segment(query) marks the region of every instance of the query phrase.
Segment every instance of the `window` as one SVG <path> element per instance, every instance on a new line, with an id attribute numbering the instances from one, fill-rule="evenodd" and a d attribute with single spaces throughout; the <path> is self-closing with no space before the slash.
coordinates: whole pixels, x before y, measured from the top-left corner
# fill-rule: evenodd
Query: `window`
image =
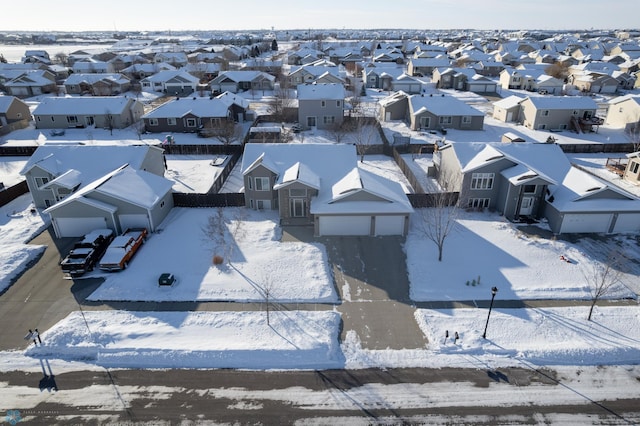
<path id="1" fill-rule="evenodd" d="M 326 101 L 322 100 L 321 103 L 321 107 L 325 107 L 326 105 Z"/>
<path id="2" fill-rule="evenodd" d="M 549 110 L 542 110 L 541 113 L 542 116 L 549 116 Z"/>
<path id="3" fill-rule="evenodd" d="M 217 128 L 221 127 L 222 122 L 221 118 L 212 118 L 210 119 L 211 125 L 212 127 Z"/>
<path id="4" fill-rule="evenodd" d="M 339 107 L 341 107 L 341 101 L 339 100 L 336 101 L 336 106 Z"/>
<path id="5" fill-rule="evenodd" d="M 22 118 L 22 113 L 18 112 L 16 115 L 17 118 L 20 119 Z"/>
<path id="6" fill-rule="evenodd" d="M 152 126 L 158 126 L 158 119 L 152 118 L 150 118 L 149 121 L 149 125 Z"/>
<path id="7" fill-rule="evenodd" d="M 514 76 L 512 80 L 514 84 L 515 83 L 520 83 L 521 79 L 520 77 L 516 77 Z"/>
<path id="8" fill-rule="evenodd" d="M 577 116 L 579 115 L 579 111 L 577 110 L 573 110 L 572 113 L 573 116 Z"/>
<path id="9" fill-rule="evenodd" d="M 452 117 L 450 116 L 443 116 L 439 117 L 439 124 L 441 125 L 445 125 L 449 124 L 449 126 L 452 122 Z"/>
<path id="10" fill-rule="evenodd" d="M 640 163 L 634 162 L 633 162 L 630 167 L 631 172 L 635 174 L 639 172 L 638 171 L 640 167 Z"/>
<path id="11" fill-rule="evenodd" d="M 492 189 L 493 185 L 494 177 L 494 173 L 472 173 L 471 190 L 485 190 Z"/>
<path id="12" fill-rule="evenodd" d="M 536 185 L 525 185 L 523 189 L 523 192 L 526 193 L 535 193 L 536 191 Z"/>
<path id="13" fill-rule="evenodd" d="M 75 124 L 79 121 L 78 120 L 77 116 L 73 115 L 75 116 L 67 116 L 67 120 L 69 124 Z"/>
<path id="14" fill-rule="evenodd" d="M 420 128 L 429 128 L 430 126 L 430 117 L 424 117 L 424 116 L 419 118 Z"/>
<path id="15" fill-rule="evenodd" d="M 34 179 L 36 184 L 38 188 L 42 187 L 44 185 L 49 182 L 49 178 L 47 177 L 35 177 Z"/>
<path id="16" fill-rule="evenodd" d="M 462 119 L 462 123 L 465 124 L 469 124 L 473 121 L 472 120 L 471 116 L 463 116 Z"/>
<path id="17" fill-rule="evenodd" d="M 267 177 L 256 177 L 255 180 L 255 190 L 258 191 L 268 191 L 271 189 L 270 186 L 270 179 Z"/>
<path id="18" fill-rule="evenodd" d="M 324 116 L 323 118 L 324 124 L 333 124 L 335 121 L 335 117 L 333 116 Z"/>
<path id="19" fill-rule="evenodd" d="M 170 125 L 174 126 L 178 123 L 177 122 L 176 118 L 167 118 L 167 124 Z"/>
<path id="20" fill-rule="evenodd" d="M 538 130 L 545 130 L 546 128 L 546 124 L 539 124 L 538 126 Z"/>
<path id="21" fill-rule="evenodd" d="M 163 208 L 165 204 L 164 199 L 162 202 L 161 200 L 160 207 L 161 208 Z"/>
<path id="22" fill-rule="evenodd" d="M 488 198 L 470 198 L 468 201 L 468 208 L 485 208 L 489 207 L 490 199 Z"/>
<path id="23" fill-rule="evenodd" d="M 306 199 L 299 198 L 290 199 L 290 217 L 302 217 L 306 216 L 306 203 L 307 203 Z"/>
<path id="24" fill-rule="evenodd" d="M 186 127 L 196 127 L 196 119 L 194 118 L 187 118 L 185 122 Z"/>
<path id="25" fill-rule="evenodd" d="M 296 198 L 302 197 L 306 197 L 307 193 L 307 192 L 306 188 L 300 188 L 298 189 L 289 189 L 289 195 L 291 198 L 298 197 Z"/>

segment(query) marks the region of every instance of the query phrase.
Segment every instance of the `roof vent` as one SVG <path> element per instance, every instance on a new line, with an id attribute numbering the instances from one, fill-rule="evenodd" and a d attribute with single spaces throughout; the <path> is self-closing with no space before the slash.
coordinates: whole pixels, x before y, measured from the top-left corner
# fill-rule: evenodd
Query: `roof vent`
<path id="1" fill-rule="evenodd" d="M 441 97 L 444 97 L 446 95 L 442 94 L 441 93 Z"/>
<path id="2" fill-rule="evenodd" d="M 428 95 L 431 97 L 434 95 L 432 94 Z"/>
<path id="3" fill-rule="evenodd" d="M 193 98 L 194 102 L 196 99 L 195 95 Z"/>

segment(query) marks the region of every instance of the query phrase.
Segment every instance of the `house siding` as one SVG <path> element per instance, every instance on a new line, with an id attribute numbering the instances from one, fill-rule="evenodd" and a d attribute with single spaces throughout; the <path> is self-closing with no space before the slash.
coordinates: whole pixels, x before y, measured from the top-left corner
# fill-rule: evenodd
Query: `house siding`
<path id="1" fill-rule="evenodd" d="M 307 186 L 301 183 L 296 182 L 286 186 L 285 188 L 278 190 L 279 210 L 279 215 L 281 219 L 281 224 L 286 225 L 312 225 L 314 222 L 314 218 L 310 211 L 311 199 L 318 195 L 318 191 L 315 189 Z M 307 195 L 304 199 L 306 200 L 306 217 L 292 217 L 290 213 L 290 201 L 292 198 L 299 199 L 303 197 L 289 197 L 289 189 L 307 189 Z"/>
<path id="2" fill-rule="evenodd" d="M 278 208 L 277 192 L 272 190 L 276 177 L 274 173 L 262 166 L 258 166 L 244 177 L 245 202 L 246 207 L 252 208 L 252 200 L 253 202 L 253 208 L 257 210 L 257 206 L 256 202 L 259 200 L 271 202 L 271 209 L 275 209 Z M 259 191 L 255 190 L 255 183 L 249 183 L 249 179 L 254 179 L 257 177 L 265 177 L 269 178 L 269 190 L 263 191 Z"/>
<path id="3" fill-rule="evenodd" d="M 52 220 L 60 218 L 77 218 L 92 217 L 96 218 L 100 217 L 104 218 L 106 227 L 117 232 L 118 228 L 111 213 L 79 201 L 73 201 L 57 208 L 50 213 Z"/>
<path id="4" fill-rule="evenodd" d="M 342 123 L 344 118 L 343 101 L 342 99 L 324 99 L 325 105 L 323 108 L 321 102 L 324 100 L 299 100 L 299 110 L 298 112 L 299 122 L 303 128 L 309 129 L 307 117 L 316 117 L 316 127 L 319 129 L 326 129 L 332 127 L 333 124 L 337 125 Z M 324 124 L 324 117 L 334 117 L 334 123 Z M 336 106 L 339 100 L 340 106 Z"/>

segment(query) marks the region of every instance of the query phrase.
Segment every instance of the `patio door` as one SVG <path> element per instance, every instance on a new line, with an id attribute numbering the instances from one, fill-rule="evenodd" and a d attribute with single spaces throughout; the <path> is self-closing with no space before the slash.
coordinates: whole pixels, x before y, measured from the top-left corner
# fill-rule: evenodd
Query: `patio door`
<path id="1" fill-rule="evenodd" d="M 307 126 L 310 127 L 315 127 L 316 125 L 316 117 L 314 116 L 311 116 L 307 117 Z"/>

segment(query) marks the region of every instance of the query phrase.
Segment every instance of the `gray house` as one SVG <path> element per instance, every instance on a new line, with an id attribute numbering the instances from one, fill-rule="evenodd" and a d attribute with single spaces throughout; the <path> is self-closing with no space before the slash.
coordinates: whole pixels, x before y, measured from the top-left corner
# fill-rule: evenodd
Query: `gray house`
<path id="1" fill-rule="evenodd" d="M 440 94 L 434 94 L 408 95 L 402 91 L 380 101 L 380 120 L 387 121 L 402 119 L 408 122 L 411 130 L 437 130 L 448 129 L 471 130 L 482 130 L 484 121 L 484 113 L 451 96 Z"/>
<path id="2" fill-rule="evenodd" d="M 413 210 L 402 188 L 399 184 L 372 174 L 358 168 L 355 146 L 348 144 L 256 144 L 250 143 L 245 145 L 241 169 L 243 174 L 245 201 L 248 208 L 260 210 L 278 210 L 281 225 L 313 226 L 315 235 L 407 235 L 409 218 Z"/>
<path id="3" fill-rule="evenodd" d="M 554 233 L 619 233 L 640 231 L 640 199 L 622 190 L 572 166 L 560 148 L 554 144 L 508 143 L 454 143 L 446 145 L 438 150 L 438 177 L 449 181 L 460 194 L 459 201 L 463 207 L 495 210 L 501 213 L 508 219 L 515 222 L 536 220 L 544 218 Z"/>
<path id="4" fill-rule="evenodd" d="M 297 85 L 298 113 L 298 121 L 305 130 L 316 126 L 319 129 L 325 129 L 342 123 L 344 118 L 344 106 L 345 90 L 343 85 L 334 83 L 316 83 L 318 84 Z"/>
<path id="5" fill-rule="evenodd" d="M 178 98 L 165 103 L 141 117 L 148 132 L 194 132 L 204 130 L 212 130 L 219 129 L 226 121 L 236 121 L 243 122 L 249 105 L 247 100 L 237 95 L 226 92 L 216 97 L 206 97 Z"/>
<path id="6" fill-rule="evenodd" d="M 36 129 L 55 129 L 78 128 L 93 126 L 101 128 L 115 128 L 119 129 L 127 127 L 138 121 L 143 115 L 143 104 L 135 99 L 119 96 L 111 97 L 47 97 L 34 109 L 33 114 Z"/>
<path id="7" fill-rule="evenodd" d="M 160 176 L 164 175 L 164 165 L 163 150 L 149 145 L 131 146 L 51 145 L 47 144 L 38 147 L 20 173 L 25 176 L 34 204 L 37 208 L 48 208 L 84 186 L 116 169 L 124 164 L 128 164 L 133 168 L 147 171 Z"/>
<path id="8" fill-rule="evenodd" d="M 152 232 L 173 206 L 171 188 L 173 183 L 163 177 L 165 171 L 163 150 L 153 146 L 87 146 L 83 145 L 67 146 L 41 145 L 33 154 L 21 172 L 25 176 L 35 207 L 42 208 L 51 215 L 57 237 L 80 236 L 94 229 L 108 227 L 118 233 L 128 227 L 145 227 Z"/>
<path id="9" fill-rule="evenodd" d="M 172 181 L 160 176 L 141 170 L 137 170 L 125 164 L 70 195 L 43 212 L 50 215 L 54 230 L 58 237 L 74 237 L 81 236 L 95 229 L 108 228 L 119 234 L 130 228 L 145 228 L 150 232 L 155 231 L 173 207 Z"/>

